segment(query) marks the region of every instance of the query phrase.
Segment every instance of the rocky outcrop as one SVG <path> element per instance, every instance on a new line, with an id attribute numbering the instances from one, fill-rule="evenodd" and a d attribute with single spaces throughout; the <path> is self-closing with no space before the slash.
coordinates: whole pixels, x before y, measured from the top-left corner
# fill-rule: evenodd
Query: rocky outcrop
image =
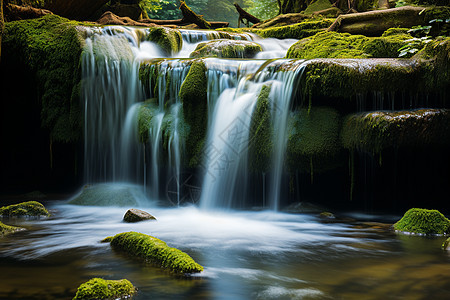
<path id="1" fill-rule="evenodd" d="M 125 222 L 132 223 L 148 220 L 156 220 L 156 218 L 152 215 L 147 212 L 137 209 L 129 209 L 125 214 L 123 219 Z"/>

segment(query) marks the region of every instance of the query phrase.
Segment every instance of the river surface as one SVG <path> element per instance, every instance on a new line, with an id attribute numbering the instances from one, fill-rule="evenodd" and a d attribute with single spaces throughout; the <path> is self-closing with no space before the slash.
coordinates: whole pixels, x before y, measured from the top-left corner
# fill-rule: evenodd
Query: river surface
<path id="1" fill-rule="evenodd" d="M 390 218 L 360 214 L 352 215 L 353 219 L 348 218 L 325 221 L 314 214 L 295 214 L 267 211 L 205 211 L 193 206 L 176 208 L 161 207 L 151 200 L 144 209 L 154 215 L 158 220 L 131 224 L 121 221 L 127 208 L 78 206 L 66 204 L 67 201 L 46 202 L 53 215 L 49 218 L 37 220 L 12 219 L 3 221 L 8 224 L 20 225 L 29 229 L 3 238 L 0 244 L 0 299 L 71 299 L 80 284 L 94 277 L 109 279 L 128 279 L 139 289 L 134 299 L 450 299 L 450 253 L 441 250 L 440 246 L 445 237 L 426 237 L 398 235 L 376 221 L 394 222 L 398 217 Z M 127 231 L 137 231 L 163 239 L 168 245 L 186 252 L 205 268 L 204 272 L 192 277 L 176 277 L 163 270 L 110 248 L 109 244 L 99 243 L 104 237 Z"/>

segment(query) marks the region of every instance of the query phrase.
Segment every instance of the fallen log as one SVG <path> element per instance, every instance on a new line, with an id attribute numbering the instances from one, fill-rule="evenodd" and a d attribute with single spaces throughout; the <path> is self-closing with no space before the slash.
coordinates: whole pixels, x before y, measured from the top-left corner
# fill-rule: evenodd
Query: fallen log
<path id="1" fill-rule="evenodd" d="M 240 26 L 241 22 L 248 27 L 250 22 L 254 24 L 262 23 L 260 22 L 262 21 L 258 18 L 252 15 L 239 6 L 239 4 L 238 3 L 234 3 L 234 5 L 236 9 L 239 14 L 238 23 L 238 29 Z M 244 20 L 248 21 L 245 24 Z"/>
<path id="2" fill-rule="evenodd" d="M 38 18 L 48 14 L 54 14 L 50 11 L 45 9 L 40 9 L 29 6 L 20 6 L 12 4 L 8 4 L 6 5 L 5 6 L 5 19 L 8 21 L 22 20 L 29 19 Z"/>
<path id="3" fill-rule="evenodd" d="M 299 23 L 307 19 L 311 18 L 311 16 L 300 13 L 292 13 L 290 14 L 286 14 L 280 15 L 276 17 L 254 25 L 253 28 L 260 28 L 262 29 L 270 27 L 281 26 L 290 25 L 294 24 Z"/>
<path id="4" fill-rule="evenodd" d="M 186 26 L 193 23 L 187 23 L 183 20 L 185 19 L 167 20 L 146 19 L 139 19 L 138 22 L 143 23 L 160 25 L 161 26 L 174 26 L 172 25 L 179 26 Z M 212 29 L 227 27 L 229 26 L 229 22 L 215 21 L 209 21 L 210 24 Z"/>
<path id="5" fill-rule="evenodd" d="M 157 25 L 150 23 L 146 23 L 135 21 L 132 19 L 128 17 L 120 17 L 116 15 L 109 11 L 107 11 L 95 22 L 101 25 L 112 25 L 133 26 L 139 26 L 152 27 Z"/>
<path id="6" fill-rule="evenodd" d="M 200 27 L 202 29 L 211 29 L 211 23 L 210 23 L 204 19 L 202 15 L 198 15 L 189 8 L 184 1 L 181 1 L 180 7 L 179 7 L 182 12 L 183 16 L 183 21 L 187 23 L 193 23 Z"/>
<path id="7" fill-rule="evenodd" d="M 368 36 L 379 36 L 388 29 L 394 27 L 404 27 L 408 28 L 417 25 L 421 25 L 425 24 L 425 14 L 421 13 L 423 11 L 427 9 L 423 7 L 419 7 L 406 6 L 397 8 L 357 13 L 345 15 L 340 15 L 326 31 L 334 31 L 353 34 L 360 34 Z"/>

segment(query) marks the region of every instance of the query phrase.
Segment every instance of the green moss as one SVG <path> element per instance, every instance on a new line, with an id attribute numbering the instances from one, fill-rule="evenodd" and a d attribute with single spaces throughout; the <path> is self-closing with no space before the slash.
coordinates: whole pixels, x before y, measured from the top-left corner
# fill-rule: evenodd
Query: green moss
<path id="1" fill-rule="evenodd" d="M 181 34 L 178 30 L 164 27 L 152 27 L 148 28 L 149 32 L 147 39 L 150 41 L 154 42 L 159 45 L 168 56 L 170 56 L 177 53 L 181 50 L 182 46 L 182 38 Z"/>
<path id="2" fill-rule="evenodd" d="M 341 134 L 342 142 L 345 148 L 365 151 L 371 153 L 379 153 L 383 150 L 389 147 L 412 146 L 423 146 L 449 144 L 450 138 L 450 111 L 441 109 L 423 109 L 412 111 L 384 112 L 374 112 L 350 115 L 345 120 L 343 125 Z"/>
<path id="3" fill-rule="evenodd" d="M 398 49 L 405 45 L 405 41 L 412 38 L 411 35 L 404 33 L 393 34 L 393 31 L 386 32 L 382 37 L 375 37 L 369 38 L 362 35 L 353 35 L 346 33 L 339 33 L 333 31 L 329 32 L 320 32 L 311 37 L 305 38 L 297 42 L 287 51 L 287 58 L 300 58 L 304 59 L 323 58 L 381 58 L 398 57 Z"/>
<path id="4" fill-rule="evenodd" d="M 153 117 L 157 114 L 158 110 L 158 106 L 155 102 L 156 98 L 152 101 L 147 101 L 143 104 L 141 106 L 139 109 L 138 116 L 138 128 L 140 140 L 140 142 L 145 143 L 147 143 L 149 138 L 149 131 L 152 125 L 152 121 Z"/>
<path id="5" fill-rule="evenodd" d="M 43 216 L 50 216 L 50 214 L 44 206 L 40 203 L 36 201 L 30 201 L 17 204 L 6 206 L 0 208 L 0 216 L 10 216 L 8 217 L 17 216 L 32 216 L 36 217 Z"/>
<path id="6" fill-rule="evenodd" d="M 340 164 L 340 155 L 342 150 L 342 146 L 339 137 L 341 122 L 341 116 L 336 110 L 326 107 L 313 107 L 309 110 L 305 109 L 298 110 L 291 115 L 288 121 L 288 138 L 286 158 L 288 167 L 292 170 L 300 170 L 306 172 L 319 172 L 332 169 Z M 310 167 L 313 163 L 313 168 Z"/>
<path id="7" fill-rule="evenodd" d="M 128 232 L 115 235 L 111 240 L 111 246 L 115 249 L 127 252 L 128 254 L 142 258 L 149 262 L 156 264 L 175 273 L 180 274 L 198 273 L 203 271 L 203 267 L 198 264 L 187 254 L 175 248 L 171 248 L 164 242 L 154 237 L 140 233 L 134 232 Z"/>
<path id="8" fill-rule="evenodd" d="M 270 104 L 269 97 L 271 86 L 265 84 L 262 88 L 258 97 L 255 109 L 253 113 L 250 125 L 249 147 L 250 169 L 253 171 L 263 172 L 268 171 L 271 167 L 271 159 L 273 152 L 273 137 L 274 131 L 272 123 Z"/>
<path id="9" fill-rule="evenodd" d="M 126 279 L 116 280 L 107 280 L 100 278 L 93 278 L 88 281 L 80 285 L 74 298 L 74 300 L 107 299 L 117 299 L 128 298 L 132 295 L 136 293 L 136 289 L 134 287 L 131 282 Z"/>
<path id="10" fill-rule="evenodd" d="M 3 59 L 26 66 L 37 78 L 41 105 L 41 123 L 43 128 L 48 128 L 52 141 L 69 142 L 77 141 L 80 137 L 82 121 L 79 104 L 80 60 L 83 44 L 82 38 L 76 28 L 80 23 L 68 20 L 55 15 L 47 15 L 40 18 L 6 23 L 2 46 L 3 54 Z"/>
<path id="11" fill-rule="evenodd" d="M 445 234 L 450 232 L 450 221 L 443 214 L 436 210 L 432 210 L 416 208 L 411 208 L 413 209 L 408 210 L 404 215 L 398 222 L 394 224 L 394 229 L 398 231 L 416 234 Z"/>
<path id="12" fill-rule="evenodd" d="M 195 50 L 191 53 L 190 57 L 193 58 L 209 57 L 230 58 L 252 58 L 258 53 L 262 51 L 262 47 L 256 43 L 248 41 L 230 40 L 215 40 L 203 43 L 198 44 Z"/>
<path id="13" fill-rule="evenodd" d="M 22 230 L 23 230 L 23 228 L 7 225 L 0 222 L 0 238 L 9 234 L 12 233 Z"/>
<path id="14" fill-rule="evenodd" d="M 411 30 L 408 28 L 388 28 L 382 35 L 382 37 L 386 37 L 399 34 L 408 34 L 408 30 Z"/>
<path id="15" fill-rule="evenodd" d="M 264 38 L 270 38 L 268 37 L 283 39 L 291 38 L 300 39 L 310 36 L 322 31 L 327 28 L 332 24 L 333 20 L 331 19 L 312 19 L 314 20 L 309 20 L 292 25 L 256 30 L 254 32 Z"/>
<path id="16" fill-rule="evenodd" d="M 203 61 L 199 60 L 193 62 L 185 79 L 180 88 L 179 95 L 182 102 L 184 119 L 190 129 L 186 139 L 187 159 L 189 166 L 197 166 L 201 157 L 202 145 L 206 135 L 207 120 L 208 116 L 207 111 L 207 88 L 206 67 Z"/>

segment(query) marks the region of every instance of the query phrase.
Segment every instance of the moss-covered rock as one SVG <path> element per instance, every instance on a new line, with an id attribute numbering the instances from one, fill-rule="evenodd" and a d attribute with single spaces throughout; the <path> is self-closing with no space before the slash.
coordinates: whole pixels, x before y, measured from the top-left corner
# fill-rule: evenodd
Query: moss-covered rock
<path id="1" fill-rule="evenodd" d="M 313 36 L 301 40 L 291 46 L 287 53 L 287 58 L 300 58 L 304 59 L 321 58 L 383 58 L 398 57 L 399 52 L 398 49 L 405 45 L 405 41 L 412 38 L 412 36 L 404 32 L 393 34 L 392 30 L 381 37 L 366 37 L 362 35 L 353 35 L 346 33 L 339 33 L 332 31 L 320 32 Z"/>
<path id="2" fill-rule="evenodd" d="M 0 238 L 9 234 L 19 231 L 24 230 L 24 228 L 7 225 L 0 222 Z"/>
<path id="3" fill-rule="evenodd" d="M 334 109 L 327 107 L 312 107 L 310 110 L 306 109 L 302 109 L 295 112 L 291 115 L 288 121 L 288 139 L 286 155 L 287 166 L 292 170 L 299 170 L 305 172 L 319 172 L 332 169 L 341 164 L 340 156 L 342 149 L 342 145 L 339 138 L 340 127 L 342 122 L 340 114 Z"/>
<path id="4" fill-rule="evenodd" d="M 262 51 L 261 46 L 253 42 L 242 40 L 231 40 L 224 39 L 220 40 L 215 40 L 201 43 L 196 47 L 195 51 L 190 54 L 191 58 L 211 57 L 228 58 L 252 58 L 258 53 Z"/>
<path id="5" fill-rule="evenodd" d="M 386 112 L 382 111 L 357 114 L 351 115 L 346 118 L 343 125 L 341 134 L 342 142 L 345 148 L 365 151 L 371 153 L 378 153 L 389 147 L 414 146 L 448 145 L 450 142 L 450 111 L 442 109 L 422 109 L 420 110 L 408 111 Z"/>
<path id="6" fill-rule="evenodd" d="M 291 38 L 300 39 L 317 34 L 319 32 L 323 31 L 331 25 L 333 21 L 332 19 L 314 19 L 301 22 L 297 24 L 270 28 L 256 30 L 253 32 L 264 38 L 270 38 L 268 37 L 283 39 Z"/>
<path id="7" fill-rule="evenodd" d="M 136 289 L 129 280 L 125 279 L 117 280 L 107 280 L 100 278 L 93 278 L 88 281 L 80 285 L 73 300 L 78 300 L 111 299 L 123 299 L 128 298 L 136 293 Z"/>
<path id="8" fill-rule="evenodd" d="M 171 248 L 163 241 L 151 236 L 145 234 L 134 232 L 127 232 L 118 234 L 111 238 L 106 239 L 108 240 L 113 248 L 118 250 L 127 252 L 128 254 L 142 258 L 149 262 L 156 264 L 177 274 L 183 274 L 198 273 L 203 271 L 203 267 L 197 263 L 187 254 L 175 248 Z"/>
<path id="9" fill-rule="evenodd" d="M 192 64 L 187 76 L 181 86 L 179 94 L 183 107 L 183 113 L 184 119 L 190 129 L 186 139 L 186 147 L 188 166 L 197 166 L 201 157 L 201 153 L 206 134 L 207 120 L 207 88 L 206 67 L 204 62 L 200 60 L 196 60 Z"/>
<path id="10" fill-rule="evenodd" d="M 151 27 L 153 28 L 148 28 L 149 32 L 147 39 L 159 45 L 165 53 L 169 56 L 177 53 L 181 50 L 182 46 L 182 38 L 181 34 L 178 30 L 164 27 Z"/>
<path id="11" fill-rule="evenodd" d="M 50 136 L 53 141 L 68 142 L 77 141 L 81 136 L 81 127 L 82 121 L 79 102 L 80 82 L 81 75 L 80 68 L 80 58 L 84 42 L 76 28 L 80 23 L 68 20 L 55 15 L 49 15 L 37 19 L 23 20 L 6 23 L 2 44 L 2 59 L 26 66 L 37 79 L 39 89 L 41 108 L 41 121 L 42 127 L 50 130 Z"/>
<path id="12" fill-rule="evenodd" d="M 269 85 L 264 85 L 261 89 L 260 93 L 258 97 L 255 109 L 253 113 L 250 125 L 249 146 L 250 169 L 253 171 L 263 172 L 267 171 L 272 167 L 271 162 L 271 158 L 273 154 L 273 136 L 274 132 L 271 115 L 269 97 L 271 86 Z"/>
<path id="13" fill-rule="evenodd" d="M 147 143 L 149 139 L 149 131 L 152 125 L 152 121 L 155 115 L 157 114 L 158 110 L 158 105 L 154 102 L 156 101 L 149 100 L 151 101 L 147 101 L 140 106 L 138 113 L 138 128 L 140 140 L 143 143 Z"/>
<path id="14" fill-rule="evenodd" d="M 6 206 L 0 208 L 0 216 L 14 217 L 23 216 L 31 217 L 50 216 L 50 214 L 46 208 L 40 203 L 36 201 L 30 201 L 17 204 Z"/>
<path id="15" fill-rule="evenodd" d="M 394 225 L 394 230 L 401 232 L 415 234 L 445 234 L 450 232 L 450 220 L 446 218 L 443 214 L 436 210 L 432 210 L 416 208 L 412 208 L 406 212 L 402 218 L 396 223 Z"/>

